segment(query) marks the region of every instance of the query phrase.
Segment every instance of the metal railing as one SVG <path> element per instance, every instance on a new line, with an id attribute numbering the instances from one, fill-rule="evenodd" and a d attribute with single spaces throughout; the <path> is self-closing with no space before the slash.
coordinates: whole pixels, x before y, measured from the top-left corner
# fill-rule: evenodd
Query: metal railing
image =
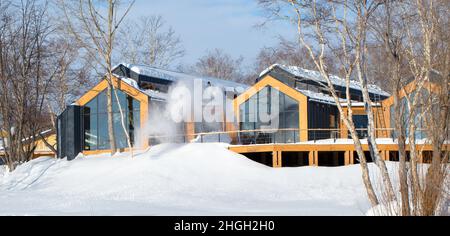
<path id="1" fill-rule="evenodd" d="M 318 142 L 316 141 L 329 139 L 335 142 L 341 138 L 351 138 L 349 132 L 342 133 L 342 129 L 301 129 L 289 128 L 287 129 L 275 129 L 253 130 L 228 131 L 218 132 L 210 132 L 190 134 L 178 134 L 172 135 L 150 136 L 149 139 L 149 144 L 153 145 L 163 143 L 191 143 L 189 142 L 203 143 L 220 142 L 229 143 L 235 145 L 270 144 L 291 143 L 298 143 L 302 141 L 300 137 L 307 137 L 307 141 Z M 390 138 L 394 139 L 392 136 L 386 137 L 386 133 L 391 134 L 394 129 L 390 128 L 380 128 L 375 130 L 376 136 L 378 138 Z M 367 138 L 368 134 L 368 129 L 356 129 L 358 136 L 362 139 Z"/>

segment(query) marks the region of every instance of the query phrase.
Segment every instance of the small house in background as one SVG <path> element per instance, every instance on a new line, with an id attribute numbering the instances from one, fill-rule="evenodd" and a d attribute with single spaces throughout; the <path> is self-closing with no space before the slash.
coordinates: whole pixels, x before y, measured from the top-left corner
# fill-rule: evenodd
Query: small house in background
<path id="1" fill-rule="evenodd" d="M 51 148 L 56 149 L 57 147 L 56 132 L 53 130 L 49 129 L 42 132 L 35 138 L 35 142 L 34 143 L 30 143 L 29 139 L 22 141 L 28 145 L 33 145 L 34 149 L 32 157 L 33 159 L 38 158 L 44 156 L 52 157 L 56 157 L 56 153 Z M 4 164 L 1 162 L 1 158 L 5 156 L 5 151 L 4 147 L 7 145 L 8 141 L 5 132 L 0 132 L 0 164 Z M 49 147 L 50 144 L 52 148 Z"/>

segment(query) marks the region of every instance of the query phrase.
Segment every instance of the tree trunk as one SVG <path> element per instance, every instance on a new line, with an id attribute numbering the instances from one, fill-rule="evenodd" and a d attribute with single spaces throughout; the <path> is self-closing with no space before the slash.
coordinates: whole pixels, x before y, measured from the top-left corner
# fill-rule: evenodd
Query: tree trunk
<path id="1" fill-rule="evenodd" d="M 398 96 L 396 92 L 394 95 L 394 104 L 395 114 L 397 114 L 395 121 L 395 132 L 397 132 L 397 139 L 399 150 L 398 152 L 399 156 L 399 180 L 400 184 L 401 204 L 401 216 L 407 216 L 411 215 L 409 200 L 409 191 L 407 174 L 406 155 L 405 132 L 402 125 L 403 117 L 399 115 L 402 114 L 400 107 L 401 106 L 398 101 Z M 397 91 L 399 90 L 394 90 Z"/>
<path id="2" fill-rule="evenodd" d="M 112 98 L 112 82 L 110 77 L 109 82 L 109 83 L 107 91 L 107 102 L 108 122 L 108 132 L 110 147 L 111 151 L 111 155 L 114 155 L 117 151 L 115 138 L 114 127 L 113 107 L 112 106 L 113 101 Z"/>

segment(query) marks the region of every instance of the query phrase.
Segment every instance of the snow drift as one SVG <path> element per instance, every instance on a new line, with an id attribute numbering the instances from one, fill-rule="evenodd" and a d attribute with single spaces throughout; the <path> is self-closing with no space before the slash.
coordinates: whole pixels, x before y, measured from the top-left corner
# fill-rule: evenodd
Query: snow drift
<path id="1" fill-rule="evenodd" d="M 118 154 L 113 158 L 103 155 L 80 157 L 72 161 L 41 158 L 20 166 L 12 174 L 0 169 L 0 215 L 363 215 L 369 208 L 361 178 L 359 166 L 323 168 L 311 167 L 273 169 L 252 161 L 227 149 L 225 144 L 207 144 L 193 143 L 191 144 L 166 144 L 153 147 L 147 151 L 136 154 L 134 158 L 130 158 L 126 153 Z"/>

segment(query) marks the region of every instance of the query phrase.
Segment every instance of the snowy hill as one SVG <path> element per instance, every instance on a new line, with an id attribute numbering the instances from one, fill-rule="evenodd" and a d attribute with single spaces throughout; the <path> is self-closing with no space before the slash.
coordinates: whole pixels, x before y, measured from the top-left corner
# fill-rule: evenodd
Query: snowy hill
<path id="1" fill-rule="evenodd" d="M 21 166 L 11 174 L 0 169 L 0 215 L 363 215 L 369 208 L 361 178 L 359 166 L 324 168 L 306 167 L 274 169 L 258 164 L 230 151 L 222 144 L 193 144 L 183 145 L 168 144 L 153 147 L 148 151 L 136 154 L 134 160 L 125 154 L 119 154 L 113 158 L 104 155 L 80 157 L 73 161 L 59 160 L 48 158 L 41 158 Z"/>

